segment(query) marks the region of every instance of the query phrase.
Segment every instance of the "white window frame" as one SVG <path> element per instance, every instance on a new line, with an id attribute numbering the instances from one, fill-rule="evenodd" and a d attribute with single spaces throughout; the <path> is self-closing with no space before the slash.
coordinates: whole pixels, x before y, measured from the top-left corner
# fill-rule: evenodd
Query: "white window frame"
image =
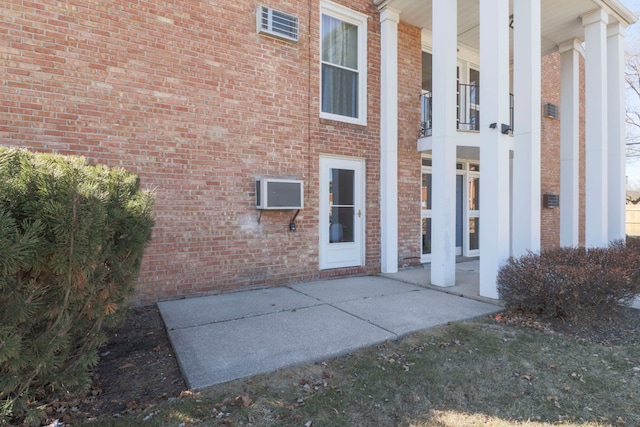
<path id="1" fill-rule="evenodd" d="M 320 118 L 327 119 L 361 125 L 367 125 L 367 19 L 367 15 L 352 10 L 332 2 L 325 0 L 321 2 L 320 13 L 320 58 L 319 69 L 320 83 L 319 88 L 320 92 L 319 96 L 320 102 Z M 322 111 L 322 15 L 327 15 L 354 25 L 358 28 L 358 104 L 358 117 L 355 118 L 336 114 L 328 113 Z"/>
<path id="2" fill-rule="evenodd" d="M 420 229 L 421 230 L 419 248 L 420 246 L 421 263 L 431 263 L 431 252 L 425 255 L 422 251 L 423 247 L 422 240 L 422 221 L 428 219 L 432 219 L 432 209 L 427 209 L 429 208 L 422 209 L 422 196 L 420 199 L 421 206 L 421 210 Z M 422 192 L 422 178 L 423 174 L 431 174 L 433 179 L 432 166 L 421 166 L 420 185 Z M 425 158 L 431 158 L 429 157 L 422 157 Z"/>

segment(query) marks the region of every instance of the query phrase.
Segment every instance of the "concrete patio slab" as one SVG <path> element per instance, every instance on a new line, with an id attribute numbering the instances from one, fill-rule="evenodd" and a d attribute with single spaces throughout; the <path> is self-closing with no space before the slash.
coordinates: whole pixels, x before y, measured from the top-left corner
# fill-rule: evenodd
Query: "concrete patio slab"
<path id="1" fill-rule="evenodd" d="M 275 288 L 164 302 L 158 304 L 177 358 L 188 386 L 194 389 L 200 389 L 236 379 L 273 371 L 285 367 L 327 359 L 423 329 L 499 311 L 501 307 L 441 292 L 383 277 L 368 276 L 297 284 L 282 288 Z"/>
<path id="2" fill-rule="evenodd" d="M 421 290 L 416 292 L 390 295 L 363 300 L 342 302 L 334 305 L 339 308 L 395 334 L 401 336 L 414 331 L 446 324 L 450 322 L 477 317 L 502 310 L 502 308 L 494 305 L 444 293 L 433 290 Z"/>
<path id="3" fill-rule="evenodd" d="M 328 305 L 323 305 L 284 312 L 196 327 L 169 331 L 169 336 L 189 388 L 199 389 L 236 379 L 272 371 L 289 366 L 326 359 L 363 347 L 394 338 L 393 334 Z"/>
<path id="4" fill-rule="evenodd" d="M 293 289 L 304 294 L 326 303 L 331 303 L 383 296 L 416 291 L 420 289 L 412 285 L 396 281 L 390 281 L 382 277 L 376 276 L 363 276 L 350 278 L 296 284 L 289 286 Z"/>
<path id="5" fill-rule="evenodd" d="M 266 289 L 225 294 L 195 298 L 162 302 L 157 304 L 164 320 L 166 327 L 170 330 L 249 317 L 316 305 L 319 301 L 288 288 L 271 288 Z"/>

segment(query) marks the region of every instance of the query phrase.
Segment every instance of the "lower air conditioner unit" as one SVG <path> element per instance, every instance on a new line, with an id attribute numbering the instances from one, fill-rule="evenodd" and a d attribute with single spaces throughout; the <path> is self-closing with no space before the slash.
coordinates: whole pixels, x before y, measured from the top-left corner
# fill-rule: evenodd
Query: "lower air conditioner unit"
<path id="1" fill-rule="evenodd" d="M 256 209 L 269 209 L 274 210 L 303 209 L 304 189 L 304 182 L 300 180 L 276 179 L 271 179 L 264 178 L 255 180 L 256 202 Z"/>

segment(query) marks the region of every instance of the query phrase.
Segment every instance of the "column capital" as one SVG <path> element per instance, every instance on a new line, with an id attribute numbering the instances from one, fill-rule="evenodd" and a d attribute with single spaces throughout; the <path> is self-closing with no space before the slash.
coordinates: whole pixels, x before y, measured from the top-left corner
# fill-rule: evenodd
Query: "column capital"
<path id="1" fill-rule="evenodd" d="M 584 26 L 592 24 L 601 22 L 608 25 L 609 19 L 608 14 L 602 9 L 598 9 L 588 13 L 582 16 L 582 22 Z"/>
<path id="2" fill-rule="evenodd" d="M 558 45 L 560 55 L 561 54 L 573 50 L 578 52 L 579 53 L 583 56 L 584 56 L 584 50 L 582 44 L 582 43 L 579 39 L 573 38 L 575 39 L 568 40 Z"/>
<path id="3" fill-rule="evenodd" d="M 625 37 L 626 33 L 626 25 L 621 24 L 619 21 L 613 21 L 608 25 L 607 30 L 607 37 L 612 37 L 616 36 Z"/>
<path id="4" fill-rule="evenodd" d="M 382 23 L 386 21 L 390 21 L 395 23 L 399 23 L 400 21 L 400 11 L 397 9 L 388 6 L 383 8 L 380 12 L 380 22 Z"/>

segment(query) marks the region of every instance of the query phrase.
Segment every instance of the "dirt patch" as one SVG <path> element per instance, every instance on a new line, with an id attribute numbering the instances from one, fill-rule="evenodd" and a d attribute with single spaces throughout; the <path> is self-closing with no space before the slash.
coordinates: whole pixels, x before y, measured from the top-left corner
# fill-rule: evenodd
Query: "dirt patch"
<path id="1" fill-rule="evenodd" d="M 94 383 L 91 392 L 91 396 L 80 409 L 89 419 L 104 415 L 117 417 L 129 412 L 147 409 L 164 401 L 176 398 L 187 389 L 157 307 L 147 306 L 132 309 L 122 327 L 109 332 L 109 343 L 100 350 L 100 361 L 93 374 Z"/>

